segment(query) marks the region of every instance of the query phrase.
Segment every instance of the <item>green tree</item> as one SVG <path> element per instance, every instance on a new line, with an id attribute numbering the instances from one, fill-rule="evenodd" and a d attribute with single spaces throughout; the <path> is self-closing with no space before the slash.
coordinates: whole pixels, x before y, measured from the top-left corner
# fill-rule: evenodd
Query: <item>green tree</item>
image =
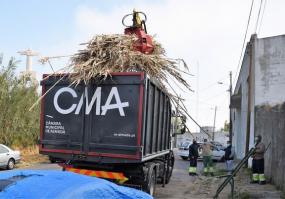
<path id="1" fill-rule="evenodd" d="M 39 117 L 40 106 L 36 106 L 33 110 L 29 111 L 29 109 L 39 96 L 37 92 L 37 85 L 31 85 L 27 82 L 22 79 L 17 77 L 15 73 L 17 62 L 14 58 L 11 58 L 7 66 L 1 66 L 0 75 L 0 112 L 1 110 L 0 119 L 0 143 L 2 143 L 11 146 L 15 146 L 24 147 L 36 144 L 38 139 L 39 131 Z"/>
<path id="2" fill-rule="evenodd" d="M 227 132 L 229 131 L 229 122 L 227 120 L 224 122 L 224 126 L 223 130 Z"/>

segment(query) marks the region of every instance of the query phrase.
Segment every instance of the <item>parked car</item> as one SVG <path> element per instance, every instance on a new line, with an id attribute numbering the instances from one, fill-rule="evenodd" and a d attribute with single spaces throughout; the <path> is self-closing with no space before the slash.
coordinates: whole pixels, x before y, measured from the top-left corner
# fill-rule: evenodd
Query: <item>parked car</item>
<path id="1" fill-rule="evenodd" d="M 189 141 L 185 141 L 187 142 L 182 143 L 181 147 L 179 147 L 178 154 L 183 160 L 187 160 L 189 155 L 189 148 L 191 144 L 191 142 Z"/>
<path id="2" fill-rule="evenodd" d="M 15 151 L 6 146 L 2 144 L 0 144 L 0 166 L 1 168 L 5 168 L 10 170 L 14 168 L 15 166 L 15 164 L 19 163 L 21 158 L 20 157 L 20 153 L 19 151 Z"/>
<path id="3" fill-rule="evenodd" d="M 213 145 L 213 152 L 212 159 L 216 161 L 223 161 L 225 153 L 225 152 L 222 145 L 216 143 L 212 143 Z M 191 144 L 191 142 L 187 141 L 182 144 L 180 148 L 179 146 L 178 154 L 183 160 L 187 160 L 189 155 L 189 148 Z M 201 147 L 198 148 L 199 152 L 198 150 L 199 154 L 199 158 L 197 159 L 202 159 L 202 151 Z M 198 143 L 199 147 L 204 143 Z"/>
<path id="4" fill-rule="evenodd" d="M 220 150 L 224 150 L 226 147 L 224 145 L 219 142 L 215 141 L 210 141 L 210 143 L 218 149 Z"/>

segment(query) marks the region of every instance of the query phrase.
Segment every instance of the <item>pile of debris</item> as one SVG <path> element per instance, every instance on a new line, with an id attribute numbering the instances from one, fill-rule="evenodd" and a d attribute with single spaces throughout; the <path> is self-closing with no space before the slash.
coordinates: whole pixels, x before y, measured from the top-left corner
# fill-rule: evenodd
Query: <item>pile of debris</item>
<path id="1" fill-rule="evenodd" d="M 86 46 L 86 48 L 71 56 L 71 64 L 61 72 L 69 74 L 72 85 L 77 85 L 83 82 L 83 83 L 88 84 L 92 80 L 104 80 L 115 72 L 144 72 L 164 90 L 169 95 L 172 102 L 178 106 L 180 100 L 181 100 L 176 91 L 177 87 L 183 90 L 191 90 L 190 86 L 184 78 L 183 79 L 182 73 L 189 74 L 187 64 L 181 59 L 171 59 L 166 56 L 164 48 L 147 33 L 145 24 L 146 16 L 143 12 L 137 12 L 134 10 L 132 14 L 125 15 L 122 20 L 123 25 L 126 26 L 124 34 L 98 35 L 86 43 L 81 44 Z M 125 25 L 125 19 L 130 16 L 132 16 L 133 25 Z M 48 57 L 41 59 L 42 64 L 47 62 L 51 65 Z M 143 21 L 140 17 L 140 15 L 144 16 Z M 179 65 L 184 65 L 182 70 Z M 187 112 L 185 107 L 185 112 Z"/>
<path id="2" fill-rule="evenodd" d="M 87 84 L 90 80 L 98 77 L 105 78 L 111 75 L 112 72 L 134 72 L 141 71 L 145 72 L 153 79 L 159 83 L 161 87 L 167 91 L 167 86 L 171 84 L 169 80 L 175 81 L 190 90 L 190 86 L 182 76 L 181 71 L 178 67 L 181 61 L 187 70 L 189 69 L 183 60 L 177 60 L 166 58 L 165 51 L 159 43 L 153 40 L 154 49 L 151 54 L 145 54 L 139 51 L 135 50 L 133 45 L 138 38 L 134 35 L 112 34 L 114 35 L 99 35 L 95 37 L 87 43 L 82 44 L 87 45 L 86 49 L 80 51 L 71 58 L 70 70 L 73 72 L 70 75 L 73 84 L 77 85 L 82 81 Z"/>

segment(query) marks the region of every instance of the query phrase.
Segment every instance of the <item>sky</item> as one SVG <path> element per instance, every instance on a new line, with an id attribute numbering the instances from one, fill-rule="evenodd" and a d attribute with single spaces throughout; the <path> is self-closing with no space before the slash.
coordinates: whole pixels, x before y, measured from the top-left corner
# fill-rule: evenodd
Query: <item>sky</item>
<path id="1" fill-rule="evenodd" d="M 216 128 L 221 128 L 229 116 L 229 95 L 227 91 L 229 87 L 229 72 L 232 71 L 234 85 L 238 74 L 238 65 L 251 4 L 252 0 L 140 0 L 108 0 L 104 1 L 94 0 L 51 0 L 47 1 L 29 0 L 11 0 L 1 1 L 0 10 L 0 22 L 1 26 L 0 39 L 0 53 L 4 53 L 4 63 L 12 56 L 21 61 L 18 67 L 18 72 L 25 70 L 25 57 L 18 54 L 17 51 L 29 48 L 39 52 L 40 56 L 33 58 L 33 70 L 37 71 L 37 76 L 39 80 L 43 73 L 51 73 L 52 71 L 49 65 L 41 65 L 37 60 L 42 56 L 72 55 L 84 47 L 79 43 L 84 43 L 99 34 L 106 34 L 123 33 L 124 29 L 120 21 L 124 15 L 132 12 L 133 8 L 146 13 L 148 18 L 147 23 L 148 33 L 161 43 L 166 50 L 168 58 L 183 58 L 189 67 L 189 71 L 193 76 L 184 75 L 194 91 L 179 91 L 192 117 L 202 126 L 212 126 L 214 122 L 214 111 L 217 106 L 216 119 Z M 256 27 L 259 6 L 262 0 L 255 0 L 246 41 L 248 41 L 251 34 L 256 32 L 259 38 L 285 34 L 285 27 L 282 22 L 285 17 L 285 0 L 263 0 L 263 6 L 260 13 L 259 22 Z M 56 59 L 51 62 L 55 69 L 60 69 L 68 64 L 68 58 Z M 199 130 L 189 119 L 188 123 L 192 132 Z"/>

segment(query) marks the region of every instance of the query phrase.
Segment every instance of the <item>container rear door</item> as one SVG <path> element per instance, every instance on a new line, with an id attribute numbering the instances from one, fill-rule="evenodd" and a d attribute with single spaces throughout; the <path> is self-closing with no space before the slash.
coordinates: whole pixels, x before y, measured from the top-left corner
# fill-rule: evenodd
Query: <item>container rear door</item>
<path id="1" fill-rule="evenodd" d="M 41 150 L 55 152 L 59 151 L 63 152 L 76 153 L 82 153 L 83 151 L 84 125 L 85 120 L 83 111 L 84 105 L 81 100 L 82 94 L 84 91 L 84 87 L 80 85 L 75 87 L 69 86 L 69 82 L 66 78 L 62 79 L 59 83 L 57 81 L 61 78 L 58 76 L 52 76 L 42 82 L 43 89 L 43 93 L 48 92 L 45 96 L 42 101 L 41 126 Z"/>
<path id="2" fill-rule="evenodd" d="M 89 90 L 90 95 L 94 96 L 96 92 L 99 93 L 98 88 L 101 92 L 100 98 L 101 109 L 93 108 L 90 115 L 86 115 L 86 119 L 89 124 L 86 130 L 87 136 L 85 138 L 85 144 L 88 145 L 88 155 L 95 155 L 139 159 L 140 146 L 141 124 L 143 85 L 143 73 L 131 73 L 131 75 L 115 75 L 103 82 L 99 86 L 93 85 Z"/>

